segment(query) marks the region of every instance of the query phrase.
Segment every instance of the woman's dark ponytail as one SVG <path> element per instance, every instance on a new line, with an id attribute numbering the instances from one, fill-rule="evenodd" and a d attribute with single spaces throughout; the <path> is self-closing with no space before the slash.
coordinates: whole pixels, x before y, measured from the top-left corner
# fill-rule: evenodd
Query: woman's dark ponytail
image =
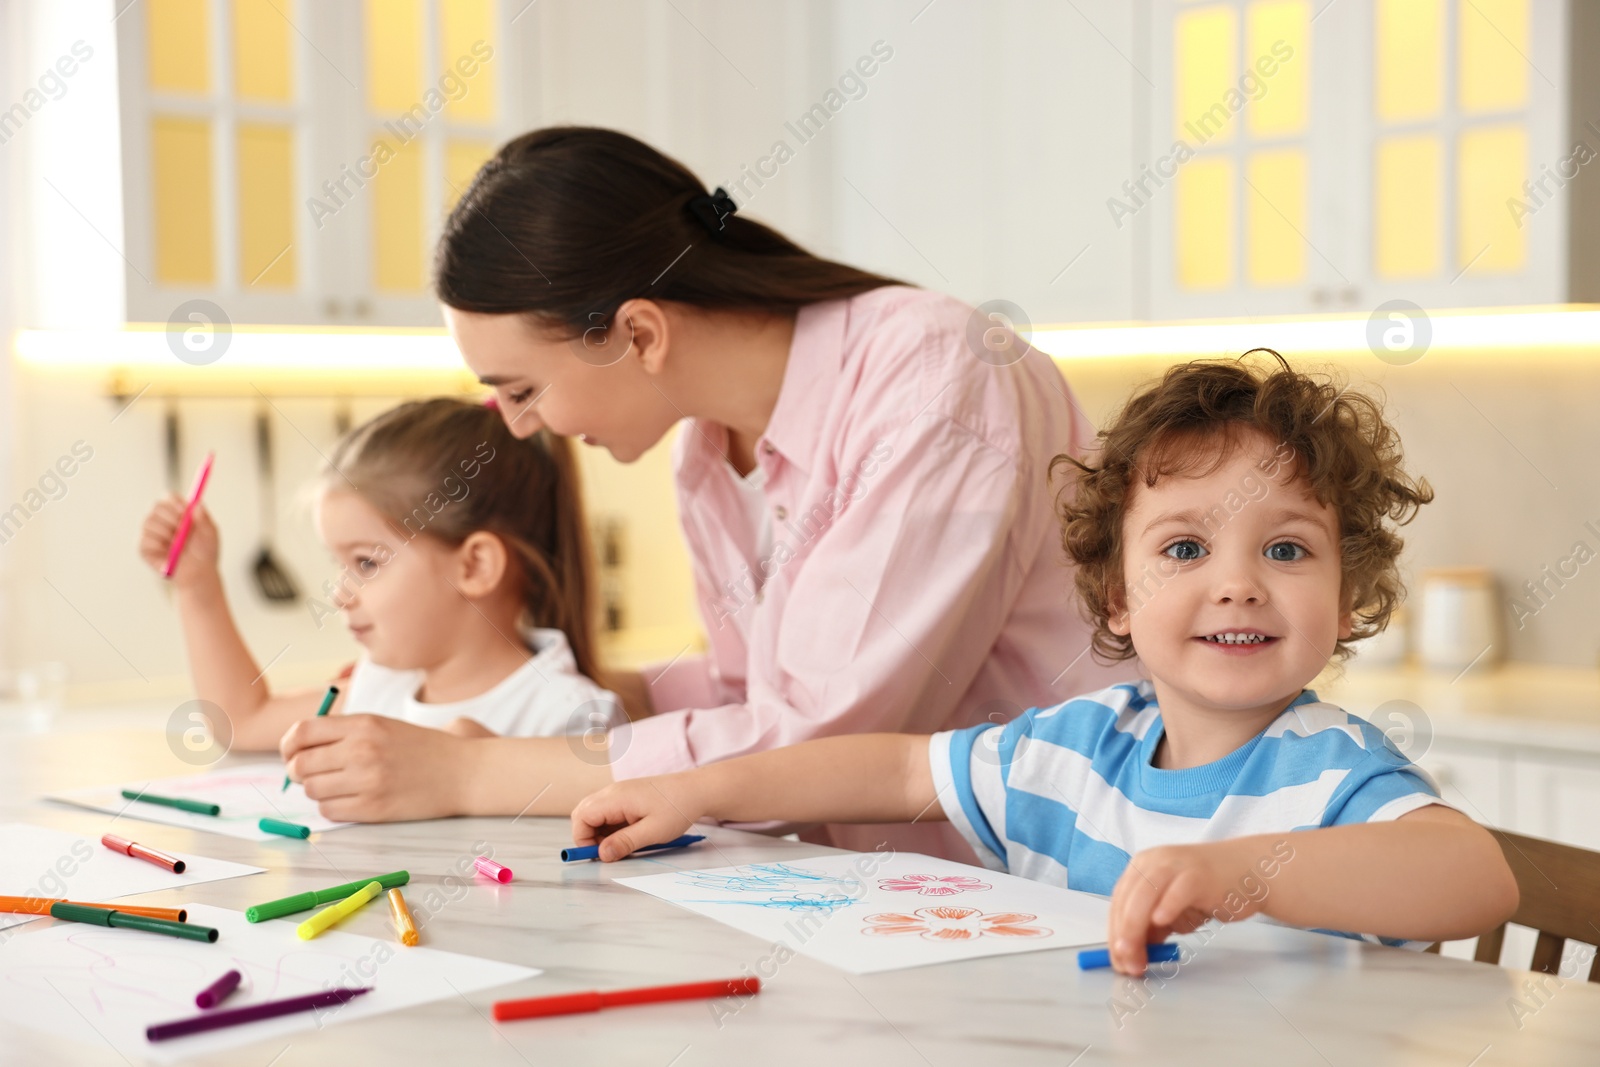
<path id="1" fill-rule="evenodd" d="M 479 171 L 447 220 L 436 252 L 435 285 L 440 301 L 465 312 L 526 314 L 575 338 L 591 327 L 607 325 L 620 305 L 631 298 L 650 298 L 721 310 L 793 311 L 805 305 L 904 283 L 812 255 L 773 229 L 740 214 L 723 214 L 721 230 L 713 235 L 693 208 L 709 195 L 699 179 L 683 165 L 634 138 L 612 130 L 583 127 L 550 127 L 526 133 L 503 146 Z"/>

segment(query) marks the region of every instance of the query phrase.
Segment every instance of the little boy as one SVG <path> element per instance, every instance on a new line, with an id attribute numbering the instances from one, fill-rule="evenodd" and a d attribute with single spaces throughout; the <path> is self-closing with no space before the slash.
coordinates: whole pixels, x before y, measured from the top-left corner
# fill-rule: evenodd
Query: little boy
<path id="1" fill-rule="evenodd" d="M 1381 632 L 1404 593 L 1396 566 L 1402 543 L 1385 520 L 1406 524 L 1433 492 L 1404 472 L 1399 439 L 1373 400 L 1297 373 L 1275 351 L 1276 367 L 1216 359 L 1177 366 L 1135 396 L 1108 430 L 1090 464 L 1059 456 L 1053 467 L 1076 467 L 1075 491 L 1062 497 L 1063 542 L 1100 656 L 1138 660 L 1149 677 L 1023 714 L 1013 721 L 924 736 L 881 734 L 826 738 L 670 775 L 619 782 L 584 799 L 572 813 L 574 840 L 615 861 L 640 846 L 673 839 L 695 821 L 887 822 L 946 817 L 990 868 L 1111 897 L 1109 937 L 1113 966 L 1127 974 L 1144 973 L 1147 945 L 1204 924 L 1263 914 L 1279 922 L 1419 947 L 1436 940 L 1475 936 L 1508 918 L 1519 900 L 1515 881 L 1493 836 L 1441 800 L 1430 778 L 1393 749 L 1377 729 L 1303 688 L 1333 659 L 1349 656 L 1352 642 Z"/>

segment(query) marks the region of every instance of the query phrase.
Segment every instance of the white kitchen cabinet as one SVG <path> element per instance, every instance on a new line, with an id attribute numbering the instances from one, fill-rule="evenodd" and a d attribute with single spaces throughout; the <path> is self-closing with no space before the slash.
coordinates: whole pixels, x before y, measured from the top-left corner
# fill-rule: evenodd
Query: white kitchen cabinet
<path id="1" fill-rule="evenodd" d="M 1592 38 L 1600 7 L 1563 0 L 1350 0 L 1330 5 L 1301 0 L 1153 0 L 1149 48 L 1154 81 L 1146 143 L 1150 180 L 1125 198 L 1135 217 L 1145 214 L 1149 229 L 1148 285 L 1152 318 L 1178 318 L 1362 310 L 1400 299 L 1426 308 L 1588 302 L 1600 291 L 1593 213 L 1596 179 L 1583 166 L 1600 155 L 1598 80 L 1568 59 L 1573 41 Z"/>
<path id="2" fill-rule="evenodd" d="M 1508 757 L 1514 764 L 1514 803 L 1521 832 L 1600 852 L 1600 757 L 1584 757 L 1520 750 Z"/>
<path id="3" fill-rule="evenodd" d="M 195 300 L 215 304 L 231 322 L 395 326 L 440 324 L 428 287 L 432 250 L 446 211 L 498 143 L 527 126 L 514 82 L 528 51 L 532 19 L 515 27 L 518 6 L 493 0 L 340 0 L 152 0 L 126 8 L 117 23 L 128 320 L 166 322 Z"/>

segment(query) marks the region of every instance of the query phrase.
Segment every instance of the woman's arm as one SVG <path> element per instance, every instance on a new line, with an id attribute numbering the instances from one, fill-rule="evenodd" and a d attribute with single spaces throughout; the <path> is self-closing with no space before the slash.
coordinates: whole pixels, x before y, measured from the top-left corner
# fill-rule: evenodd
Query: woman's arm
<path id="1" fill-rule="evenodd" d="M 872 734 L 822 739 L 708 765 L 688 772 L 616 783 L 580 801 L 572 811 L 573 842 L 581 845 L 599 842 L 601 860 L 619 860 L 641 846 L 673 840 L 701 818 L 741 822 L 910 822 L 924 816 L 944 818 L 937 805 L 928 760 L 928 738 L 916 735 Z"/>
<path id="2" fill-rule="evenodd" d="M 1435 941 L 1477 936 L 1509 918 L 1519 904 L 1516 882 L 1497 843 L 1488 831 L 1453 809 L 1431 804 L 1392 821 L 1242 837 L 1223 841 L 1148 849 L 1133 856 L 1113 891 L 1109 937 L 1114 967 L 1134 975 L 1145 970 L 1145 944 L 1163 940 L 1169 933 L 1193 931 L 1208 920 L 1235 921 L 1260 912 L 1293 926 L 1349 931 L 1409 940 Z"/>
<path id="3" fill-rule="evenodd" d="M 295 720 L 312 716 L 319 704 L 322 690 L 306 689 L 274 695 L 233 621 L 217 567 L 220 535 L 204 507 L 196 507 L 188 537 L 171 578 L 196 696 L 220 707 L 230 721 L 233 747 L 243 750 L 273 750 L 286 730 Z M 174 494 L 158 501 L 144 522 L 139 548 L 142 558 L 158 572 L 164 566 L 185 502 Z M 342 694 L 332 710 L 341 710 Z"/>

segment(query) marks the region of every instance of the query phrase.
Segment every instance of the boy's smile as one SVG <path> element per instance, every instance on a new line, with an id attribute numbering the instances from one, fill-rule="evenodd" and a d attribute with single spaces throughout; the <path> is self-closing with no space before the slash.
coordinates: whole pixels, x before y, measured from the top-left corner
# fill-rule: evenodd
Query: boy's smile
<path id="1" fill-rule="evenodd" d="M 1195 766 L 1225 756 L 1273 720 L 1327 664 L 1339 638 L 1350 635 L 1351 615 L 1341 607 L 1340 521 L 1333 506 L 1318 502 L 1298 474 L 1295 458 L 1256 430 L 1231 428 L 1232 453 L 1217 464 L 1222 432 L 1181 445 L 1179 472 L 1161 475 L 1153 487 L 1136 480 L 1123 521 L 1123 599 L 1108 624 L 1114 633 L 1129 635 L 1155 686 L 1167 731 L 1161 766 Z"/>

